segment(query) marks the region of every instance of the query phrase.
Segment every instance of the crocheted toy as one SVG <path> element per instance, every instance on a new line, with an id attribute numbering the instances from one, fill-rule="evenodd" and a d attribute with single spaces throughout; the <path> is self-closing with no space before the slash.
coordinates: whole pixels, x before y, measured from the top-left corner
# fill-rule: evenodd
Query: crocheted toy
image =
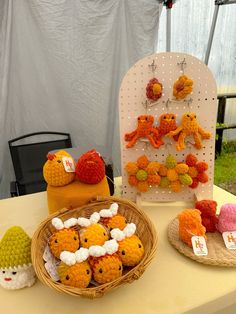
<path id="1" fill-rule="evenodd" d="M 176 97 L 177 100 L 180 100 L 186 98 L 186 96 L 192 92 L 193 88 L 193 81 L 185 75 L 181 75 L 175 83 L 174 82 L 173 89 L 173 96 Z"/>
<path id="2" fill-rule="evenodd" d="M 153 126 L 154 121 L 154 117 L 150 115 L 142 115 L 138 117 L 138 125 L 136 129 L 132 132 L 130 133 L 126 133 L 124 139 L 129 142 L 126 146 L 126 148 L 130 148 L 134 146 L 139 138 L 147 138 L 151 144 L 154 148 L 159 148 L 161 144 L 155 140 L 154 136 L 154 134 L 157 138 L 159 134 L 158 132 Z"/>
<path id="3" fill-rule="evenodd" d="M 205 162 L 198 162 L 198 160 L 196 156 L 192 154 L 188 154 L 186 158 L 186 163 L 189 167 L 188 174 L 192 179 L 193 180 L 192 184 L 188 187 L 193 188 L 197 188 L 199 184 L 199 182 L 204 183 L 208 182 L 208 176 L 205 172 L 208 168 L 208 164 Z"/>
<path id="4" fill-rule="evenodd" d="M 89 256 L 90 254 L 89 262 L 93 272 L 93 277 L 96 282 L 103 284 L 110 282 L 122 276 L 123 267 L 120 259 L 116 253 L 118 249 L 118 243 L 114 240 L 110 240 L 105 242 L 104 246 L 91 246 L 89 249 Z"/>
<path id="5" fill-rule="evenodd" d="M 129 162 L 126 164 L 125 169 L 129 175 L 128 181 L 131 186 L 135 186 L 140 192 L 147 192 L 149 188 L 149 187 L 159 185 L 161 179 L 158 173 L 158 172 L 160 168 L 160 164 L 157 162 L 150 162 L 146 156 L 144 155 L 143 155 L 138 158 L 136 163 L 134 162 Z"/>
<path id="6" fill-rule="evenodd" d="M 108 237 L 108 232 L 105 227 L 100 224 L 97 223 L 100 219 L 100 215 L 96 212 L 95 212 L 91 215 L 90 219 L 84 218 L 82 217 L 78 218 L 78 225 L 82 227 L 79 231 L 81 247 L 88 248 L 91 246 L 96 245 L 102 245 L 108 240 L 109 236 Z"/>
<path id="7" fill-rule="evenodd" d="M 211 135 L 211 134 L 199 126 L 195 113 L 185 113 L 182 117 L 182 122 L 180 126 L 174 131 L 169 132 L 166 136 L 168 136 L 172 137 L 176 135 L 179 135 L 178 139 L 176 143 L 176 149 L 179 151 L 185 149 L 185 138 L 188 136 L 192 135 L 194 139 L 195 143 L 194 144 L 195 148 L 200 149 L 203 147 L 202 144 L 201 139 L 209 139 Z"/>
<path id="8" fill-rule="evenodd" d="M 106 226 L 109 230 L 116 228 L 118 228 L 122 230 L 124 229 L 127 223 L 126 222 L 126 218 L 120 214 L 118 214 L 118 204 L 116 203 L 112 203 L 109 209 L 102 209 L 99 213 L 101 220 L 100 220 L 102 224 Z"/>
<path id="9" fill-rule="evenodd" d="M 111 237 L 117 241 L 119 245 L 118 253 L 123 265 L 126 266 L 136 266 L 141 260 L 144 254 L 144 248 L 142 243 L 138 236 L 134 235 L 134 234 L 136 230 L 136 225 L 132 223 L 129 223 L 122 232 L 120 229 L 113 229 L 111 232 Z"/>
<path id="10" fill-rule="evenodd" d="M 49 242 L 49 246 L 53 255 L 58 258 L 59 258 L 62 251 L 67 251 L 74 252 L 78 250 L 80 241 L 79 242 L 79 237 L 78 233 L 75 229 L 71 228 L 77 224 L 77 219 L 75 218 L 71 218 L 64 222 L 64 223 L 58 218 L 53 218 L 52 220 L 52 224 L 57 230 L 58 231 L 54 232 L 50 238 Z"/>
<path id="11" fill-rule="evenodd" d="M 154 138 L 157 143 L 159 146 L 159 147 L 165 143 L 162 141 L 162 137 L 169 133 L 171 131 L 173 131 L 177 129 L 176 120 L 176 115 L 172 113 L 163 113 L 159 118 L 159 126 L 155 128 L 158 132 L 158 136 L 154 135 Z M 176 139 L 177 141 L 178 136 L 173 139 Z"/>
<path id="12" fill-rule="evenodd" d="M 7 230 L 0 243 L 0 286 L 7 289 L 20 289 L 25 287 L 29 287 L 33 285 L 36 279 L 35 273 L 31 261 L 31 240 L 21 227 L 15 226 Z"/>
<path id="13" fill-rule="evenodd" d="M 146 95 L 149 100 L 154 101 L 158 100 L 162 95 L 162 90 L 163 88 L 161 83 L 156 78 L 152 78 L 148 83 L 146 87 Z"/>
<path id="14" fill-rule="evenodd" d="M 202 222 L 203 226 L 206 228 L 206 232 L 215 232 L 216 230 L 216 224 L 218 223 L 218 219 L 216 215 L 217 204 L 218 203 L 212 200 L 200 200 L 202 201 L 197 201 L 195 204 L 195 208 L 199 210 L 200 210 L 201 214 Z"/>
<path id="15" fill-rule="evenodd" d="M 43 175 L 45 180 L 49 185 L 58 187 L 59 186 L 64 186 L 70 183 L 74 180 L 75 176 L 75 172 L 68 172 L 66 171 L 63 163 L 63 159 L 64 157 L 71 158 L 71 162 L 74 163 L 74 161 L 71 155 L 65 151 L 61 150 L 54 154 L 48 154 L 47 157 L 48 159 L 44 165 L 43 170 Z"/>
<path id="16" fill-rule="evenodd" d="M 89 285 L 92 276 L 92 272 L 89 264 L 87 261 L 89 254 L 88 249 L 81 248 L 74 253 L 72 253 L 67 251 L 63 251 L 60 255 L 61 262 L 58 268 L 58 272 L 61 283 L 70 286 L 80 288 L 85 288 Z"/>
<path id="17" fill-rule="evenodd" d="M 218 231 L 222 233 L 226 231 L 236 231 L 236 204 L 225 204 L 221 207 L 220 211 L 218 223 L 217 227 Z"/>
<path id="18" fill-rule="evenodd" d="M 183 211 L 177 216 L 179 221 L 179 238 L 184 242 L 190 247 L 192 247 L 192 245 L 191 240 L 192 236 L 203 236 L 206 238 L 205 234 L 206 230 L 204 226 L 202 224 L 201 217 L 201 213 L 199 210 L 195 209 L 187 209 Z"/>
<path id="19" fill-rule="evenodd" d="M 83 154 L 79 159 L 76 166 L 76 175 L 79 180 L 84 183 L 89 184 L 96 184 L 100 182 L 105 176 L 105 164 L 103 160 L 99 154 L 93 149 Z"/>

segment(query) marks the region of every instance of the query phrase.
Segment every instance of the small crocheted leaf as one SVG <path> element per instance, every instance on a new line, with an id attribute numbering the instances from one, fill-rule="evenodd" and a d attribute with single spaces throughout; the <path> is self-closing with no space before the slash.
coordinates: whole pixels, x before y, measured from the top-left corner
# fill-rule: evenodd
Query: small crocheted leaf
<path id="1" fill-rule="evenodd" d="M 168 155 L 166 159 L 166 167 L 170 169 L 172 169 L 176 167 L 177 163 L 177 162 L 174 156 L 170 155 Z"/>
<path id="2" fill-rule="evenodd" d="M 170 183 L 170 182 L 167 177 L 161 177 L 161 181 L 160 182 L 159 187 L 164 188 L 165 188 L 169 187 Z"/>
<path id="3" fill-rule="evenodd" d="M 175 169 L 178 174 L 185 174 L 187 173 L 189 169 L 188 165 L 184 163 L 179 163 L 181 164 L 177 164 L 177 167 L 176 165 Z"/>
<path id="4" fill-rule="evenodd" d="M 139 181 L 145 181 L 146 180 L 148 175 L 146 171 L 141 169 L 142 170 L 140 170 L 136 173 L 136 177 L 138 180 Z"/>
<path id="5" fill-rule="evenodd" d="M 178 175 L 176 171 L 174 170 L 176 169 L 168 169 L 167 172 L 167 178 L 170 180 L 168 181 L 174 182 L 172 181 L 177 181 L 178 179 Z"/>
<path id="6" fill-rule="evenodd" d="M 193 182 L 192 178 L 187 174 L 182 175 L 181 173 L 179 176 L 179 179 L 182 184 L 187 186 L 192 184 Z"/>

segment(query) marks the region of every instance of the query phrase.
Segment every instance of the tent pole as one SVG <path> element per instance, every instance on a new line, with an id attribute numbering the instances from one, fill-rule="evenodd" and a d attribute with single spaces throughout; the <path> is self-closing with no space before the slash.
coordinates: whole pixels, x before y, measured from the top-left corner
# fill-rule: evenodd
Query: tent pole
<path id="1" fill-rule="evenodd" d="M 169 52 L 171 51 L 171 8 L 168 8 L 166 5 L 166 51 Z"/>

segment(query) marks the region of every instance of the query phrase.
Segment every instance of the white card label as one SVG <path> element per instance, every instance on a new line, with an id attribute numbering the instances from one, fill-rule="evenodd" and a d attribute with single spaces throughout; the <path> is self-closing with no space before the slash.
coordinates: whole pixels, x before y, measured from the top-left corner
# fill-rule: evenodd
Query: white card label
<path id="1" fill-rule="evenodd" d="M 206 244 L 205 238 L 202 236 L 194 236 L 191 238 L 194 254 L 197 256 L 204 256 L 208 255 L 208 250 Z"/>
<path id="2" fill-rule="evenodd" d="M 75 165 L 72 158 L 68 157 L 63 157 L 62 160 L 64 167 L 65 171 L 68 172 L 75 172 Z"/>
<path id="3" fill-rule="evenodd" d="M 236 231 L 229 231 L 231 232 L 226 231 L 228 232 L 223 232 L 222 234 L 224 241 L 225 245 L 227 248 L 228 249 L 232 250 L 236 250 Z"/>

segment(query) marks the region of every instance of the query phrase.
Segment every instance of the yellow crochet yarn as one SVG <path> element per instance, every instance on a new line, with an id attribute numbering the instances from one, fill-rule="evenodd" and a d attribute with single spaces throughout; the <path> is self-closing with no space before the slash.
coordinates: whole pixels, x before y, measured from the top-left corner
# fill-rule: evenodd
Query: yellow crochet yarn
<path id="1" fill-rule="evenodd" d="M 69 154 L 65 151 L 61 150 L 55 154 L 48 155 L 48 159 L 44 165 L 43 170 L 43 175 L 45 180 L 49 185 L 54 186 L 62 186 L 66 185 L 70 183 L 74 180 L 75 176 L 75 172 L 66 172 L 64 168 L 64 166 L 62 160 L 63 157 L 71 157 L 74 163 L 74 161 L 70 154 Z"/>
<path id="2" fill-rule="evenodd" d="M 170 155 L 168 155 L 166 159 L 166 167 L 170 169 L 175 168 L 177 164 L 177 162 L 174 156 Z"/>
<path id="3" fill-rule="evenodd" d="M 101 218 L 101 223 L 106 226 L 110 231 L 110 229 L 119 228 L 121 230 L 123 230 L 127 224 L 126 219 L 125 217 L 119 214 L 116 215 L 112 217 L 105 218 Z"/>
<path id="4" fill-rule="evenodd" d="M 176 169 L 168 169 L 167 172 L 167 176 L 168 180 L 172 182 L 173 181 L 179 180 L 178 179 L 178 175 L 176 171 L 174 170 Z"/>
<path id="5" fill-rule="evenodd" d="M 161 164 L 159 171 L 159 175 L 165 177 L 167 176 L 167 169 L 165 165 Z"/>
<path id="6" fill-rule="evenodd" d="M 182 174 L 184 175 L 179 175 L 179 179 L 182 184 L 185 185 L 191 185 L 193 182 L 192 178 L 187 174 Z"/>
<path id="7" fill-rule="evenodd" d="M 187 95 L 191 93 L 193 88 L 193 81 L 185 75 L 181 75 L 178 79 L 174 84 L 173 89 L 173 94 L 178 100 L 180 99 L 184 99 Z"/>
<path id="8" fill-rule="evenodd" d="M 15 226 L 7 230 L 0 243 L 0 268 L 3 269 L 18 267 L 25 265 L 31 264 L 31 240 L 30 238 L 21 227 Z"/>
<path id="9" fill-rule="evenodd" d="M 159 187 L 163 188 L 167 188 L 170 184 L 170 182 L 167 177 L 161 177 L 161 181 L 160 182 Z"/>
<path id="10" fill-rule="evenodd" d="M 161 180 L 161 177 L 157 174 L 149 174 L 147 179 L 147 183 L 150 185 L 159 185 Z"/>
<path id="11" fill-rule="evenodd" d="M 140 156 L 137 160 L 137 165 L 140 169 L 144 169 L 148 166 L 149 162 L 148 158 L 144 155 L 142 156 Z"/>
<path id="12" fill-rule="evenodd" d="M 123 240 L 118 242 L 119 246 L 118 253 L 123 265 L 126 266 L 136 266 L 141 260 L 144 254 L 144 248 L 142 243 L 140 239 L 135 235 L 134 235 L 130 237 L 127 237 Z"/>
<path id="13" fill-rule="evenodd" d="M 142 170 L 138 170 L 138 172 L 136 174 L 136 178 L 140 181 L 145 181 L 146 180 L 148 175 L 146 171 L 141 169 Z"/>
<path id="14" fill-rule="evenodd" d="M 122 276 L 123 267 L 120 259 L 117 254 L 109 255 L 107 253 L 107 255 L 96 258 L 90 258 L 89 260 L 93 273 L 94 280 L 100 284 L 104 284 L 112 281 Z"/>
<path id="15" fill-rule="evenodd" d="M 102 246 L 108 239 L 108 233 L 104 226 L 103 226 L 100 224 L 96 223 L 84 228 L 83 228 L 79 231 L 81 246 L 85 248 L 88 248 L 93 245 L 98 245 Z"/>
<path id="16" fill-rule="evenodd" d="M 149 188 L 149 186 L 147 182 L 148 181 L 139 181 L 137 185 L 138 190 L 141 192 L 147 192 Z"/>
<path id="17" fill-rule="evenodd" d="M 148 174 L 158 174 L 158 172 L 160 168 L 160 166 L 161 166 L 159 162 L 158 162 L 152 161 L 154 162 L 150 162 L 147 167 L 146 170 Z"/>
<path id="18" fill-rule="evenodd" d="M 49 246 L 53 255 L 59 258 L 62 251 L 64 251 L 75 252 L 79 247 L 79 236 L 77 231 L 73 229 L 62 229 L 53 233 L 49 241 Z"/>
<path id="19" fill-rule="evenodd" d="M 132 162 L 128 162 L 125 167 L 125 171 L 126 170 L 128 174 L 132 175 L 136 175 L 136 173 L 137 173 L 139 169 L 136 163 Z"/>
<path id="20" fill-rule="evenodd" d="M 175 168 L 176 172 L 179 174 L 184 174 L 188 173 L 189 168 L 187 164 L 181 163 L 179 165 L 178 163 L 176 167 Z"/>
<path id="21" fill-rule="evenodd" d="M 92 272 L 88 262 L 85 261 L 80 263 L 76 263 L 75 265 L 69 266 L 61 262 L 58 268 L 58 273 L 61 283 L 65 285 L 80 288 L 86 288 L 89 284 L 91 280 L 92 274 Z"/>
<path id="22" fill-rule="evenodd" d="M 188 174 L 189 174 L 191 178 L 196 178 L 198 174 L 198 172 L 196 168 L 194 167 L 189 167 Z"/>

